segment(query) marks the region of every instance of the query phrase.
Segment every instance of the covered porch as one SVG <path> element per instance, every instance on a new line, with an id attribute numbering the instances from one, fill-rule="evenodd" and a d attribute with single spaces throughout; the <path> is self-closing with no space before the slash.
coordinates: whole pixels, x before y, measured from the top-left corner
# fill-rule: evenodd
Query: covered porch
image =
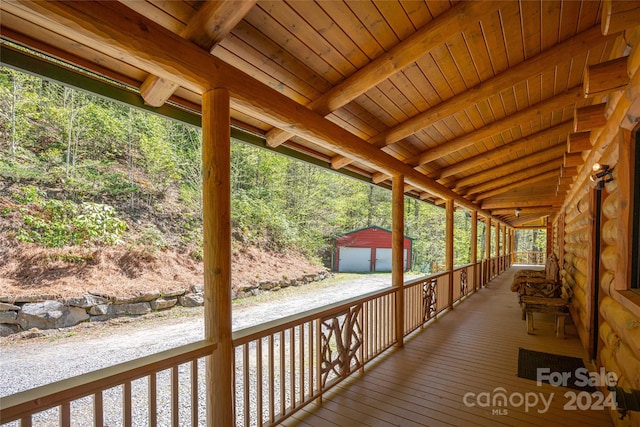
<path id="1" fill-rule="evenodd" d="M 34 424 L 32 415 L 53 407 L 61 426 L 105 423 L 106 390 L 116 388 L 122 415 L 116 425 L 134 426 L 137 409 L 149 425 L 426 425 L 607 425 L 618 418 L 607 410 L 567 410 L 564 391 L 516 377 L 518 347 L 586 358 L 619 375 L 623 386 L 640 389 L 640 328 L 640 303 L 637 265 L 638 235 L 638 152 L 634 143 L 640 106 L 640 10 L 636 2 L 611 1 L 553 2 L 125 2 L 66 2 L 2 1 L 2 62 L 202 127 L 205 334 L 203 341 L 0 399 L 0 423 Z M 231 330 L 231 267 L 230 137 L 234 133 L 260 144 L 392 190 L 392 284 L 391 288 L 235 333 Z M 567 340 L 556 339 L 550 323 L 537 319 L 538 334 L 528 337 L 515 294 L 509 290 L 515 229 L 530 227 L 547 229 L 547 254 L 556 253 L 563 269 L 562 283 L 572 289 L 571 315 L 575 325 Z M 405 283 L 403 277 L 404 195 L 443 207 L 446 214 L 446 272 Z M 466 393 L 493 393 L 500 386 L 508 393 L 556 393 L 549 410 L 544 413 L 514 405 L 496 408 L 465 405 Z M 472 243 L 469 266 L 453 266 L 453 219 L 456 208 L 470 212 L 472 242 L 478 242 L 478 221 L 486 223 L 484 254 Z M 157 375 L 170 375 L 169 390 L 157 390 Z M 629 414 L 620 426 L 637 425 L 637 414 Z M 75 401 L 86 398 L 89 406 L 77 407 Z"/>
<path id="2" fill-rule="evenodd" d="M 588 364 L 588 356 L 579 340 L 574 325 L 567 324 L 565 340 L 555 338 L 553 317 L 549 315 L 536 315 L 536 335 L 526 335 L 526 321 L 521 320 L 519 307 L 514 293 L 509 290 L 513 276 L 523 266 L 512 266 L 462 303 L 423 330 L 407 338 L 403 348 L 390 350 L 377 361 L 366 367 L 364 373 L 352 376 L 324 396 L 320 405 L 310 405 L 282 423 L 287 426 L 383 426 L 390 425 L 413 426 L 442 426 L 446 425 L 485 426 L 511 425 L 546 426 L 611 426 L 610 407 L 599 410 L 565 410 L 569 400 L 565 392 L 575 393 L 579 391 L 563 387 L 556 387 L 517 377 L 519 348 L 542 352 L 583 358 L 589 371 L 596 370 Z M 478 394 L 488 392 L 492 399 L 500 387 L 506 395 L 544 394 L 552 403 L 547 407 L 540 401 L 531 400 L 530 408 L 488 404 L 481 398 L 478 406 Z"/>

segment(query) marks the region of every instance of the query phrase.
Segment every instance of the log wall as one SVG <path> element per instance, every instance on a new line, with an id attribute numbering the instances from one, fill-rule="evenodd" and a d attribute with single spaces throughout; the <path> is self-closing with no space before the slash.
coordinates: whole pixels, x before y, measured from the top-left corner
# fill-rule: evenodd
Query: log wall
<path id="1" fill-rule="evenodd" d="M 594 293 L 593 286 L 596 273 L 600 281 L 598 304 L 597 364 L 608 372 L 616 372 L 619 386 L 640 390 L 640 306 L 624 292 L 629 287 L 628 278 L 620 266 L 628 264 L 627 260 L 619 259 L 629 253 L 629 239 L 624 239 L 624 231 L 628 226 L 627 212 L 630 189 L 630 171 L 634 166 L 627 154 L 617 154 L 626 149 L 623 144 L 629 144 L 630 136 L 622 120 L 616 125 L 617 133 L 592 130 L 591 137 L 594 147 L 587 160 L 587 166 L 597 162 L 610 165 L 613 169 L 613 181 L 607 183 L 602 191 L 602 212 L 600 228 L 600 264 L 595 265 L 595 191 L 588 179 L 582 181 L 576 191 L 572 190 L 573 196 L 565 207 L 564 220 L 558 216 L 559 230 L 564 225 L 564 247 L 563 280 L 572 295 L 570 311 L 583 345 L 590 350 L 594 344 L 592 338 Z M 632 106 L 640 101 L 639 90 L 634 90 L 638 81 L 638 65 L 629 59 L 628 73 L 636 83 L 631 83 L 626 90 L 611 92 L 607 107 L 607 117 L 610 122 L 623 105 Z M 628 426 L 640 426 L 640 412 L 630 412 L 621 420 L 617 411 L 611 411 L 612 420 L 617 427 Z M 630 58 L 635 58 L 640 50 L 638 39 L 640 32 L 637 28 L 632 31 L 625 32 L 625 41 L 631 48 Z M 606 127 L 611 130 L 611 122 Z"/>

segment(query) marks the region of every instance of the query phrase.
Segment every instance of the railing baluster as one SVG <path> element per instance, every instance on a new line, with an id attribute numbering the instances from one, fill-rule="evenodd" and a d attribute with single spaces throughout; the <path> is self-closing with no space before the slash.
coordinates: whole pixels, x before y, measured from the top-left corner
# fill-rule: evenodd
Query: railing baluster
<path id="1" fill-rule="evenodd" d="M 174 366 L 171 370 L 171 419 L 173 427 L 179 427 L 180 423 L 179 422 L 179 377 L 178 366 Z"/>
<path id="2" fill-rule="evenodd" d="M 274 335 L 270 333 L 269 338 L 269 350 L 268 348 L 269 356 L 269 420 L 272 425 L 275 420 L 275 378 L 274 380 L 275 372 L 274 347 Z"/>
<path id="3" fill-rule="evenodd" d="M 305 371 L 304 367 L 305 353 L 305 328 L 304 324 L 300 324 L 298 328 L 299 332 L 299 337 L 298 341 L 299 345 L 299 355 L 298 359 L 299 381 L 298 385 L 299 395 L 299 400 L 295 400 L 300 403 L 304 402 L 305 388 Z"/>
<path id="4" fill-rule="evenodd" d="M 70 404 L 70 402 L 65 402 L 60 405 L 59 417 L 60 419 L 60 426 L 63 427 L 70 427 L 71 423 Z"/>
<path id="5" fill-rule="evenodd" d="M 102 390 L 93 395 L 93 407 L 94 427 L 104 427 L 103 396 Z"/>
<path id="6" fill-rule="evenodd" d="M 262 385 L 263 377 L 262 352 L 262 348 L 263 338 L 260 338 L 255 341 L 256 349 L 256 396 L 257 396 L 256 403 L 256 412 L 257 426 L 260 427 L 263 425 L 263 389 Z"/>
<path id="7" fill-rule="evenodd" d="M 20 427 L 32 427 L 32 418 L 31 414 L 20 419 Z"/>
<path id="8" fill-rule="evenodd" d="M 249 342 L 243 345 L 243 393 L 244 397 L 243 402 L 244 425 L 248 427 L 250 424 L 250 383 L 249 360 Z"/>
<path id="9" fill-rule="evenodd" d="M 307 329 L 309 332 L 309 395 L 306 397 L 310 400 L 314 393 L 314 380 L 313 373 L 315 369 L 316 363 L 314 348 L 314 344 L 315 342 L 313 336 L 313 322 L 307 322 Z"/>
<path id="10" fill-rule="evenodd" d="M 132 424 L 132 413 L 131 398 L 132 392 L 131 381 L 126 381 L 123 385 L 123 425 L 126 427 L 130 427 Z"/>
<path id="11" fill-rule="evenodd" d="M 153 426 L 157 425 L 157 377 L 156 373 L 151 373 L 148 378 L 148 397 L 149 425 Z"/>
<path id="12" fill-rule="evenodd" d="M 280 334 L 280 350 L 279 354 L 280 370 L 280 377 L 279 381 L 280 393 L 280 416 L 282 417 L 285 412 L 285 405 L 286 401 L 285 390 L 286 383 L 285 372 L 285 333 L 283 329 Z"/>
<path id="13" fill-rule="evenodd" d="M 319 394 L 318 399 L 318 403 L 322 405 L 322 346 L 321 342 L 322 336 L 322 322 L 320 318 L 317 318 L 314 323 L 315 323 L 316 337 L 316 353 L 315 357 L 316 365 L 316 389 Z"/>
<path id="14" fill-rule="evenodd" d="M 199 406 L 198 383 L 198 359 L 193 359 L 190 364 L 191 376 L 191 426 L 198 426 L 198 412 Z"/>
<path id="15" fill-rule="evenodd" d="M 290 407 L 292 409 L 296 407 L 296 401 L 295 397 L 296 393 L 295 386 L 296 373 L 295 364 L 296 349 L 295 340 L 295 326 L 289 329 L 290 334 L 289 351 L 289 371 L 290 375 L 289 379 L 290 397 L 291 404 Z"/>

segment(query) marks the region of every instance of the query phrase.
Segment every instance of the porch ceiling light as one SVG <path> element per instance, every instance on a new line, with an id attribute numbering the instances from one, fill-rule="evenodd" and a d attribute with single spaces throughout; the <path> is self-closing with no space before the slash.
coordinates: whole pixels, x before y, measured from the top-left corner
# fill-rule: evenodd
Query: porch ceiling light
<path id="1" fill-rule="evenodd" d="M 515 209 L 515 214 L 516 218 L 519 218 L 522 210 L 519 207 Z"/>
<path id="2" fill-rule="evenodd" d="M 601 183 L 603 184 L 608 182 L 613 181 L 612 169 L 610 169 L 608 165 L 597 163 L 595 163 L 592 168 L 592 172 L 593 172 L 590 176 L 590 181 L 595 182 Z"/>

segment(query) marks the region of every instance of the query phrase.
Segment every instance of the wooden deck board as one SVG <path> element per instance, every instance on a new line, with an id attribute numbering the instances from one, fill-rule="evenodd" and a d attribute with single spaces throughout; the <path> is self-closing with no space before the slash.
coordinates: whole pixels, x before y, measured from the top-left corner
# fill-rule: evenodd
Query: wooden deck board
<path id="1" fill-rule="evenodd" d="M 584 358 L 587 369 L 592 370 L 572 324 L 568 321 L 565 340 L 555 338 L 554 319 L 552 315 L 536 314 L 535 335 L 526 335 L 526 321 L 522 320 L 516 294 L 509 290 L 516 267 L 512 267 L 490 283 L 488 287 L 478 291 L 427 327 L 407 338 L 403 348 L 391 350 L 379 360 L 367 365 L 364 374 L 358 374 L 342 382 L 324 396 L 322 405 L 312 405 L 296 414 L 282 425 L 291 426 L 315 425 L 376 426 L 398 425 L 403 426 L 523 426 L 568 426 L 600 427 L 613 425 L 608 410 L 573 411 L 563 409 L 568 400 L 564 393 L 574 391 L 563 387 L 556 387 L 517 377 L 518 353 L 519 348 Z M 544 413 L 542 404 L 529 408 L 508 404 L 502 407 L 464 405 L 465 393 L 493 393 L 497 387 L 505 388 L 507 397 L 517 394 L 542 394 L 546 400 L 553 395 L 550 407 Z M 493 409 L 507 410 L 499 415 Z"/>

